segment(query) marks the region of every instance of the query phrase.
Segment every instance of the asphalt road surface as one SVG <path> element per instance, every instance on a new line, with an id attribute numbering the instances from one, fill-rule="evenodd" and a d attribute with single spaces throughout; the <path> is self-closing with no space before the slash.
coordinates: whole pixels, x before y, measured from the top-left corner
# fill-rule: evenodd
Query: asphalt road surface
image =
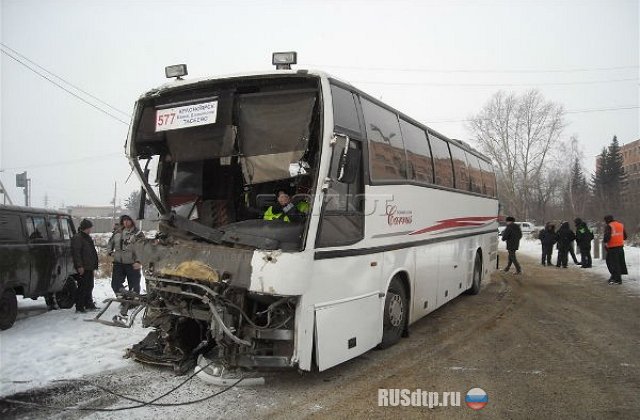
<path id="1" fill-rule="evenodd" d="M 518 276 L 498 271 L 477 296 L 462 296 L 412 326 L 410 336 L 392 348 L 382 351 L 373 350 L 358 358 L 324 372 L 300 375 L 294 371 L 268 375 L 266 387 L 236 388 L 201 403 L 175 407 L 145 407 L 127 411 L 112 412 L 47 410 L 0 402 L 0 418 L 180 418 L 185 415 L 194 418 L 247 417 L 298 418 L 307 416 L 349 418 L 506 418 L 640 418 L 640 293 L 630 291 L 622 286 L 610 286 L 587 269 L 544 267 L 522 256 L 524 275 Z M 147 401 L 179 384 L 184 379 L 164 370 L 132 363 L 131 370 L 107 373 L 86 379 L 129 396 Z M 42 404 L 112 409 L 133 404 L 84 383 L 59 384 L 13 397 Z M 401 389 L 441 392 L 460 392 L 460 407 L 378 407 L 379 389 Z M 161 402 L 173 403 L 205 397 L 220 389 L 194 379 Z M 466 392 L 478 386 L 488 394 L 488 404 L 477 412 L 465 405 Z"/>

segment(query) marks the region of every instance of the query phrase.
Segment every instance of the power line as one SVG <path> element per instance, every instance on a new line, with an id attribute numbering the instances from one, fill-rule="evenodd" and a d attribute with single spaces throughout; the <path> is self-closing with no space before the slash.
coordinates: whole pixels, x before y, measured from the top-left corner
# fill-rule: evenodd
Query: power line
<path id="1" fill-rule="evenodd" d="M 47 73 L 55 77 L 60 80 L 66 84 L 108 107 L 115 111 L 120 113 L 127 117 L 131 116 L 130 114 L 119 109 L 102 100 L 94 95 L 73 84 L 64 78 L 54 73 L 35 62 L 14 49 L 5 44 L 0 41 L 0 45 L 10 51 L 14 54 L 27 61 Z"/>
<path id="2" fill-rule="evenodd" d="M 63 161 L 53 162 L 49 163 L 24 166 L 5 168 L 2 169 L 10 171 L 30 169 L 37 168 L 58 166 L 70 164 L 96 160 L 101 159 L 105 159 L 115 157 L 123 157 L 122 153 L 112 153 L 100 155 L 90 156 L 74 159 Z"/>
<path id="3" fill-rule="evenodd" d="M 118 121 L 123 124 L 128 126 L 130 123 L 123 120 L 104 109 L 88 101 L 77 94 L 71 91 L 50 78 L 31 67 L 5 50 L 0 48 L 0 51 L 6 55 L 10 58 L 22 65 L 34 73 L 50 82 L 59 88 L 83 102 L 97 110 Z"/>
<path id="4" fill-rule="evenodd" d="M 442 83 L 420 82 L 392 82 L 370 81 L 351 81 L 352 84 L 371 84 L 386 85 L 409 86 L 432 86 L 455 87 L 505 87 L 528 86 L 580 85 L 606 83 L 629 82 L 636 82 L 640 79 L 636 78 L 615 79 L 577 82 L 559 82 L 537 83 Z"/>
<path id="5" fill-rule="evenodd" d="M 567 114 L 584 113 L 594 112 L 615 111 L 620 110 L 639 109 L 640 106 L 623 106 L 625 107 L 601 108 L 595 109 L 573 110 L 563 112 Z M 474 120 L 472 119 L 461 119 L 455 120 L 451 119 L 449 120 L 427 121 L 426 124 L 441 123 L 452 123 L 469 122 Z"/>
<path id="6" fill-rule="evenodd" d="M 370 71 L 414 72 L 437 73 L 495 73 L 502 74 L 513 73 L 517 74 L 536 73 L 569 73 L 580 72 L 603 71 L 615 70 L 638 69 L 640 66 L 636 65 L 632 66 L 603 67 L 597 68 L 552 69 L 535 70 L 517 69 L 506 70 L 490 69 L 440 69 L 418 68 L 401 68 L 379 67 L 366 67 L 314 64 L 308 64 L 308 66 L 320 68 L 326 67 L 330 68 L 347 69 Z"/>

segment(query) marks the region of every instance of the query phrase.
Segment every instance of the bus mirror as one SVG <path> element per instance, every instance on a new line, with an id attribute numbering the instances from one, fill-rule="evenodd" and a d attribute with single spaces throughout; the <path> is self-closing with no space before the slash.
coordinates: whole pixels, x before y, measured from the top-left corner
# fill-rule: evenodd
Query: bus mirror
<path id="1" fill-rule="evenodd" d="M 341 155 L 338 167 L 339 167 L 337 180 L 340 182 L 349 184 L 355 182 L 358 174 L 361 157 L 361 153 L 360 149 L 352 148 L 347 144 L 344 151 Z"/>

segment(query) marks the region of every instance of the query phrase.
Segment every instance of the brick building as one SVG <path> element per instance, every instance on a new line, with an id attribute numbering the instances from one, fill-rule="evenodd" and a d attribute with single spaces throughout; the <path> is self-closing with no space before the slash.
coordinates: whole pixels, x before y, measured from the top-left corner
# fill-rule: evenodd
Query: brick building
<path id="1" fill-rule="evenodd" d="M 623 157 L 623 167 L 626 178 L 626 187 L 623 199 L 625 203 L 629 204 L 636 203 L 640 203 L 640 140 L 637 140 L 621 146 L 621 153 Z"/>

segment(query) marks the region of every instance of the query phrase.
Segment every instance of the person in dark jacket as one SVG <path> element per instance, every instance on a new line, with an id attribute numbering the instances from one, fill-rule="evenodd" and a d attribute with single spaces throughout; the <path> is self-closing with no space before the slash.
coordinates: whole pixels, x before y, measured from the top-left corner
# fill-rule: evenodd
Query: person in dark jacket
<path id="1" fill-rule="evenodd" d="M 141 268 L 141 263 L 132 245 L 135 242 L 144 239 L 144 234 L 136 227 L 132 218 L 127 215 L 121 215 L 120 220 L 119 228 L 114 232 L 108 243 L 108 252 L 114 257 L 112 276 L 112 289 L 116 295 L 123 292 L 125 279 L 130 290 L 140 294 Z"/>
<path id="2" fill-rule="evenodd" d="M 594 236 L 590 229 L 588 227 L 586 223 L 579 218 L 577 218 L 574 220 L 576 231 L 576 243 L 580 251 L 581 256 L 581 260 L 580 265 L 584 268 L 589 268 L 592 266 L 591 247 L 591 241 L 593 240 Z"/>
<path id="3" fill-rule="evenodd" d="M 558 247 L 557 261 L 556 266 L 559 267 L 567 268 L 568 258 L 569 251 L 575 238 L 574 232 L 570 229 L 569 222 L 563 221 L 557 233 L 558 237 L 558 242 L 557 249 Z"/>
<path id="4" fill-rule="evenodd" d="M 84 313 L 87 309 L 92 310 L 98 309 L 93 301 L 92 294 L 94 286 L 94 272 L 98 267 L 98 257 L 93 240 L 90 235 L 93 225 L 91 221 L 84 219 L 80 223 L 78 232 L 72 239 L 71 243 L 72 255 L 74 266 L 77 272 L 77 279 L 78 287 L 76 299 L 76 312 Z"/>
<path id="5" fill-rule="evenodd" d="M 510 216 L 506 218 L 506 227 L 502 234 L 502 240 L 506 242 L 506 246 L 508 251 L 508 264 L 503 271 L 508 272 L 512 264 L 516 267 L 516 274 L 521 274 L 521 267 L 516 257 L 516 252 L 519 247 L 519 243 L 522 236 L 522 232 L 519 225 L 515 224 L 515 218 Z"/>
<path id="6" fill-rule="evenodd" d="M 627 234 L 623 224 L 614 219 L 612 215 L 608 215 L 603 218 L 606 224 L 603 240 L 607 251 L 606 258 L 607 267 L 611 275 L 609 280 L 609 284 L 621 284 L 621 275 L 626 275 L 628 272 L 626 265 L 624 250 L 624 242 L 627 238 Z"/>
<path id="7" fill-rule="evenodd" d="M 540 231 L 538 238 L 541 242 L 542 250 L 542 265 L 552 265 L 552 260 L 553 247 L 557 241 L 557 235 L 555 231 L 555 225 L 550 222 L 547 222 L 544 229 Z"/>

